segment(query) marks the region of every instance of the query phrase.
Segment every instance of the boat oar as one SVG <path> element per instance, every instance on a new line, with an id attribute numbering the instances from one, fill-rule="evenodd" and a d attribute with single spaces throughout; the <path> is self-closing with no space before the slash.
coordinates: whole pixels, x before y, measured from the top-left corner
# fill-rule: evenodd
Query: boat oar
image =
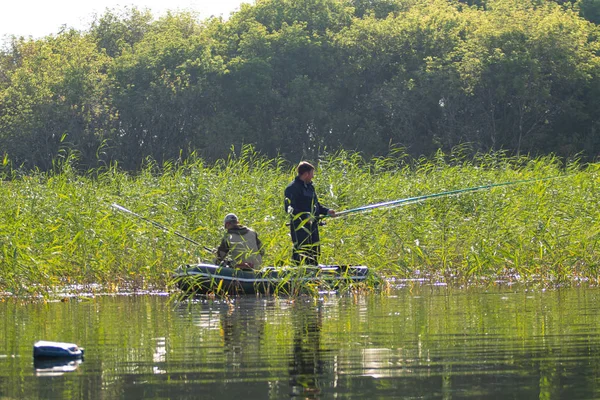
<path id="1" fill-rule="evenodd" d="M 167 232 L 171 232 L 179 237 L 188 241 L 198 246 L 201 246 L 200 244 L 192 239 L 187 237 L 180 233 L 174 230 L 172 230 L 161 224 L 144 217 L 116 203 L 112 203 L 112 207 L 118 210 L 135 216 L 153 225 L 158 228 L 163 230 Z M 201 247 L 206 250 L 210 252 L 214 252 L 214 249 L 204 246 Z"/>
<path id="2" fill-rule="evenodd" d="M 348 215 L 353 213 L 366 212 L 374 209 L 381 208 L 402 206 L 419 202 L 435 198 L 462 194 L 463 193 L 472 192 L 504 186 L 547 180 L 567 177 L 568 175 L 561 176 L 523 180 L 499 183 L 479 186 L 430 194 L 390 201 L 367 205 L 352 209 L 341 211 L 336 213 L 336 218 Z M 328 215 L 321 217 L 322 218 L 330 217 Z"/>

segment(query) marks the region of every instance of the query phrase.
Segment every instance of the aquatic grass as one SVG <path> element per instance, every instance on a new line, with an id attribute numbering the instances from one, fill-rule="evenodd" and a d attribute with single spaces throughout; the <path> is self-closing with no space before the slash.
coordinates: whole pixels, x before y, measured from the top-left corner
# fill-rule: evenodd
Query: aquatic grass
<path id="1" fill-rule="evenodd" d="M 596 189 L 600 182 L 600 165 L 565 161 L 554 157 L 511 157 L 501 152 L 480 154 L 468 158 L 460 147 L 448 155 L 440 152 L 431 158 L 412 159 L 401 149 L 394 149 L 389 156 L 366 161 L 358 153 L 337 152 L 317 161 L 316 187 L 322 203 L 339 211 L 374 203 L 496 183 L 562 176 L 558 179 L 542 180 L 425 201 L 393 208 L 381 209 L 328 220 L 322 230 L 322 263 L 367 265 L 378 275 L 397 278 L 426 277 L 437 280 L 463 282 L 505 279 L 538 280 L 553 284 L 586 280 L 596 284 L 600 275 L 600 210 Z M 180 232 L 207 247 L 216 247 L 224 233 L 221 220 L 227 212 L 236 212 L 242 223 L 255 229 L 266 248 L 265 265 L 281 266 L 290 265 L 291 246 L 282 197 L 283 189 L 294 177 L 294 166 L 281 159 L 266 159 L 248 146 L 211 166 L 196 156 L 159 165 L 147 159 L 138 173 L 128 173 L 113 165 L 80 173 L 75 155 L 65 155 L 51 172 L 16 172 L 7 162 L 1 170 L 0 191 L 4 204 L 0 211 L 0 291 L 16 295 L 49 294 L 59 286 L 99 284 L 102 290 L 118 290 L 123 287 L 164 290 L 175 267 L 200 261 L 212 262 L 212 253 L 109 207 L 114 201 L 167 227 Z"/>

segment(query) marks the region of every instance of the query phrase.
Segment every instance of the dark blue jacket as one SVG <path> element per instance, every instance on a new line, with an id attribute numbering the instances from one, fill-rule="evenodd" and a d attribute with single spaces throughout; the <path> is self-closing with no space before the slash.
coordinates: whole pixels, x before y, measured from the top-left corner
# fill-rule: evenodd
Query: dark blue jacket
<path id="1" fill-rule="evenodd" d="M 312 216 L 327 215 L 329 209 L 321 205 L 318 200 L 314 187 L 312 183 L 307 184 L 298 177 L 296 177 L 294 181 L 287 186 L 284 193 L 285 194 L 284 207 L 285 212 L 288 213 L 288 208 L 289 206 L 293 207 L 292 218 L 297 216 L 297 215 L 306 213 L 306 217 Z M 299 218 L 304 220 L 304 217 Z"/>

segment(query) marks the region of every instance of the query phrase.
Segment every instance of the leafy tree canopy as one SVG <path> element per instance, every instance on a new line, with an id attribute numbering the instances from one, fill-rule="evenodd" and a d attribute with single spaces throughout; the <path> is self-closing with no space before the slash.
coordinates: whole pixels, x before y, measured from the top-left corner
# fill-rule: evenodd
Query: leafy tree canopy
<path id="1" fill-rule="evenodd" d="M 191 13 L 172 13 L 155 20 L 150 11 L 133 8 L 105 11 L 84 32 L 65 31 L 37 40 L 12 38 L 0 54 L 0 150 L 19 166 L 48 169 L 64 147 L 75 150 L 84 168 L 116 161 L 126 169 L 137 169 L 148 156 L 160 162 L 197 154 L 211 161 L 228 155 L 231 148 L 250 144 L 268 156 L 280 155 L 293 162 L 339 149 L 357 150 L 370 157 L 388 153 L 391 147 L 401 146 L 414 155 L 429 154 L 467 142 L 475 152 L 501 149 L 514 153 L 554 153 L 565 156 L 581 153 L 593 158 L 600 150 L 599 128 L 600 84 L 599 0 L 258 0 L 254 6 L 246 4 L 228 20 L 217 18 L 201 20 Z"/>

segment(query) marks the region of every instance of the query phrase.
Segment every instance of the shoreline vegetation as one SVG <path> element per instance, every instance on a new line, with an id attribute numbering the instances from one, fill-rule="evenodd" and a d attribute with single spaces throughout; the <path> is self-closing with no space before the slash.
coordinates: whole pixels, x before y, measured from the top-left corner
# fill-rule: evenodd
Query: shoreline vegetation
<path id="1" fill-rule="evenodd" d="M 463 143 L 471 143 L 474 153 L 502 149 L 514 154 L 555 154 L 564 158 L 577 154 L 590 163 L 600 152 L 600 26 L 600 1 L 594 0 L 260 0 L 244 5 L 229 17 L 201 19 L 192 12 L 173 12 L 155 19 L 150 11 L 130 8 L 108 10 L 94 18 L 88 28 L 80 31 L 65 27 L 55 34 L 39 39 L 11 37 L 0 47 L 0 160 L 6 153 L 17 166 L 48 171 L 65 145 L 78 152 L 80 168 L 96 168 L 117 162 L 123 170 L 136 171 L 147 156 L 162 165 L 164 161 L 189 158 L 192 151 L 209 163 L 228 157 L 231 146 L 251 144 L 268 157 L 317 159 L 320 149 L 358 149 L 367 158 L 385 155 L 391 145 L 404 147 L 410 156 L 433 155 L 440 148 L 447 152 Z"/>
<path id="2" fill-rule="evenodd" d="M 439 198 L 395 208 L 377 210 L 329 220 L 322 233 L 322 263 L 365 265 L 388 282 L 410 279 L 429 279 L 433 282 L 463 285 L 502 282 L 597 285 L 599 273 L 600 205 L 597 198 L 600 175 L 600 164 L 565 160 L 551 155 L 535 158 L 495 152 L 466 156 L 470 152 L 461 146 L 446 154 L 440 152 L 430 158 L 414 158 L 398 148 L 385 157 L 366 159 L 357 153 L 341 151 L 318 159 L 315 184 L 322 203 L 339 211 L 379 202 L 497 183 L 553 177 L 562 177 Z M 169 290 L 171 273 L 178 265 L 212 261 L 213 256 L 202 247 L 215 247 L 223 233 L 221 223 L 224 214 L 235 211 L 242 223 L 255 229 L 266 247 L 265 265 L 282 266 L 290 264 L 291 245 L 282 204 L 283 188 L 294 178 L 293 166 L 282 158 L 268 158 L 247 145 L 224 160 L 209 164 L 199 157 L 160 164 L 149 160 L 137 174 L 122 171 L 117 165 L 80 172 L 77 168 L 77 156 L 65 154 L 55 160 L 52 172 L 24 172 L 12 168 L 6 157 L 0 168 L 0 194 L 4 203 L 0 211 L 0 296 L 49 296 L 55 289 L 68 287 L 77 292 L 96 287 L 107 293 L 125 290 Z M 110 204 L 118 203 L 202 244 L 197 247 L 173 234 L 114 210 Z"/>

